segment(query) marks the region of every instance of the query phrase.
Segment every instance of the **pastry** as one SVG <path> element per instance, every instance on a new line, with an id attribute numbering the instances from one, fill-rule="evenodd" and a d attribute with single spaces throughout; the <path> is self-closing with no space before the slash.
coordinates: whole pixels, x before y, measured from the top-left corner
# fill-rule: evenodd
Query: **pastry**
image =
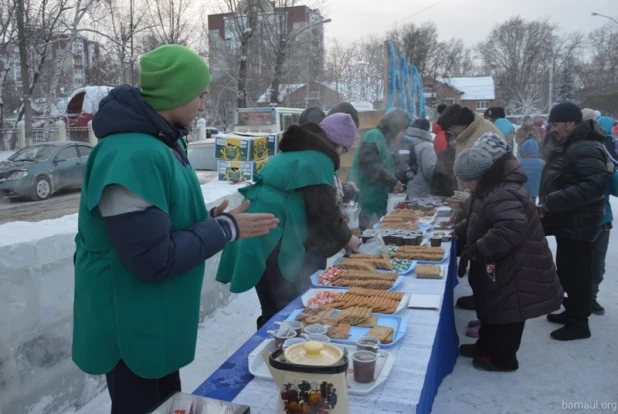
<path id="1" fill-rule="evenodd" d="M 379 339 L 381 343 L 386 344 L 391 343 L 393 339 L 393 332 L 394 334 L 393 328 L 381 326 L 375 326 L 365 335 L 367 336 L 374 337 Z"/>
<path id="2" fill-rule="evenodd" d="M 438 279 L 442 277 L 442 269 L 440 266 L 432 265 L 417 265 L 415 271 L 417 278 L 425 278 Z"/>

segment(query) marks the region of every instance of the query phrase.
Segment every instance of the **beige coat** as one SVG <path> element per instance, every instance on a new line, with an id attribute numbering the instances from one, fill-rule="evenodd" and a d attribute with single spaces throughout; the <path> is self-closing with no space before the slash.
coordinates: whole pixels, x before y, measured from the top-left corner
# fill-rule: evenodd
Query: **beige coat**
<path id="1" fill-rule="evenodd" d="M 456 150 L 457 155 L 465 149 L 471 148 L 478 139 L 484 134 L 488 132 L 493 132 L 504 138 L 502 134 L 494 125 L 494 124 L 475 113 L 474 121 L 461 133 L 456 138 L 457 145 Z"/>
<path id="2" fill-rule="evenodd" d="M 484 134 L 488 132 L 492 132 L 504 138 L 502 133 L 496 128 L 492 122 L 487 120 L 475 113 L 474 121 L 461 133 L 456 138 L 457 145 L 456 150 L 456 156 L 465 149 L 471 148 L 478 139 Z M 458 187 L 459 191 L 465 190 L 464 184 L 458 179 Z"/>

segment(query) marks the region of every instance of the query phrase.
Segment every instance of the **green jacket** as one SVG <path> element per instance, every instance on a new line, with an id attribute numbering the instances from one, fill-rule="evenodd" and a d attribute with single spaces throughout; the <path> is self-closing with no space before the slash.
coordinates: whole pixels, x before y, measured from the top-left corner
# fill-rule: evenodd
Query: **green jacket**
<path id="1" fill-rule="evenodd" d="M 86 373 L 96 375 L 106 374 L 122 359 L 133 372 L 144 378 L 160 378 L 188 364 L 194 359 L 199 315 L 201 290 L 204 273 L 204 263 L 182 274 L 156 282 L 139 279 L 121 264 L 111 245 L 98 206 L 103 190 L 109 184 L 120 184 L 168 214 L 172 223 L 172 231 L 183 230 L 207 218 L 208 214 L 199 183 L 194 171 L 183 166 L 177 159 L 170 148 L 153 136 L 139 133 L 122 133 L 108 136 L 97 144 L 90 155 L 86 166 L 79 210 L 78 231 L 76 238 L 73 356 L 74 362 Z"/>
<path id="2" fill-rule="evenodd" d="M 363 212 L 368 215 L 374 214 L 380 216 L 385 215 L 388 200 L 388 196 L 392 188 L 383 181 L 388 180 L 398 181 L 394 178 L 395 168 L 395 164 L 392 152 L 389 147 L 385 136 L 377 127 L 366 132 L 361 139 L 353 160 L 348 180 L 356 183 L 359 190 L 358 202 Z M 360 166 L 368 167 L 368 163 L 375 165 L 370 167 L 377 173 L 373 176 L 367 176 L 367 168 L 364 169 Z"/>
<path id="3" fill-rule="evenodd" d="M 273 213 L 280 221 L 278 227 L 265 236 L 243 240 L 227 245 L 223 251 L 217 275 L 217 281 L 230 284 L 230 292 L 237 293 L 247 291 L 258 284 L 266 268 L 266 260 L 281 240 L 281 250 L 279 256 L 279 267 L 285 278 L 290 281 L 295 281 L 302 267 L 305 250 L 304 244 L 307 237 L 307 216 L 302 188 L 307 186 L 322 185 L 334 186 L 335 165 L 331 157 L 322 152 L 314 150 L 302 151 L 281 152 L 271 159 L 254 178 L 255 184 L 239 191 L 252 203 L 247 212 L 256 213 Z M 294 140 L 293 137 L 282 140 L 282 146 L 285 140 Z"/>

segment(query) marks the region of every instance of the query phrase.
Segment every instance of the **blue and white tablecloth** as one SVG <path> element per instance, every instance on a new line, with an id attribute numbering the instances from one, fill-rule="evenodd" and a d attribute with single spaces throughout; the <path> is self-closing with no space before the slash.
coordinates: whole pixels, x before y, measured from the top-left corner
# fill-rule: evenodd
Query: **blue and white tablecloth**
<path id="1" fill-rule="evenodd" d="M 418 279 L 413 275 L 406 277 L 398 290 L 407 293 L 435 294 L 442 296 L 442 305 L 439 311 L 406 309 L 398 313 L 408 321 L 407 334 L 400 343 L 388 350 L 396 356 L 395 365 L 385 383 L 369 395 L 349 395 L 350 413 L 358 414 L 373 413 L 387 414 L 402 413 L 430 413 L 433 402 L 443 378 L 452 372 L 458 353 L 459 342 L 455 326 L 453 304 L 453 289 L 458 283 L 456 274 L 457 262 L 456 247 L 454 243 L 443 246 L 451 249 L 449 262 L 441 266 L 448 267 L 447 278 L 437 280 L 425 279 Z M 279 328 L 274 322 L 285 320 L 292 311 L 302 306 L 301 299 L 297 298 L 254 335 L 197 389 L 193 394 L 249 405 L 253 414 L 269 414 L 276 413 L 278 393 L 274 382 L 255 378 L 248 372 L 248 355 L 269 336 L 265 331 Z"/>

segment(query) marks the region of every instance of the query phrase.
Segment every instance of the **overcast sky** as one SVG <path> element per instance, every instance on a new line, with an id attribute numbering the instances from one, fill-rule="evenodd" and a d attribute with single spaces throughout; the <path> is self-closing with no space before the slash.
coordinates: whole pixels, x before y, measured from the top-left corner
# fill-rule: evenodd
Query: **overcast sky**
<path id="1" fill-rule="evenodd" d="M 454 37 L 461 37 L 468 47 L 486 39 L 493 26 L 518 15 L 526 19 L 539 19 L 548 18 L 559 26 L 569 30 L 577 30 L 587 33 L 607 23 L 607 19 L 591 16 L 592 11 L 618 19 L 618 0 L 429 0 L 331 0 L 323 15 L 328 18 L 333 18 L 332 22 L 326 25 L 326 38 L 336 38 L 345 43 L 353 42 L 367 35 L 384 33 L 396 24 L 412 22 L 420 24 L 430 19 L 436 23 L 441 41 Z"/>

